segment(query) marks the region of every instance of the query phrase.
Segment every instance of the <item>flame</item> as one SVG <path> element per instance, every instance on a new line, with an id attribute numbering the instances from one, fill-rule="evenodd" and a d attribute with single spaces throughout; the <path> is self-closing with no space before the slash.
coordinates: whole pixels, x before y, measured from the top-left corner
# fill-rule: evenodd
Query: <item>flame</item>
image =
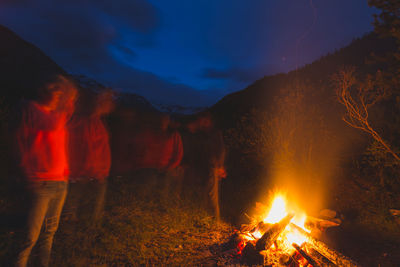
<path id="1" fill-rule="evenodd" d="M 256 230 L 252 235 L 257 239 L 261 238 L 263 234 L 258 230 Z"/>
<path id="2" fill-rule="evenodd" d="M 280 222 L 284 218 L 290 213 L 295 213 L 295 217 L 290 222 L 301 228 L 310 234 L 311 231 L 305 228 L 305 222 L 307 217 L 305 213 L 298 210 L 288 209 L 287 201 L 283 194 L 278 193 L 273 200 L 271 207 L 264 217 L 263 222 L 269 224 L 274 224 Z M 287 251 L 295 250 L 291 245 L 294 243 L 301 246 L 307 241 L 307 237 L 302 234 L 295 228 L 289 224 L 278 238 L 281 241 L 279 249 L 283 249 Z M 242 250 L 247 242 L 255 242 L 263 236 L 263 231 L 257 228 L 252 232 L 242 232 L 241 235 L 243 241 L 237 249 Z M 278 249 L 273 243 L 270 249 Z"/>
<path id="3" fill-rule="evenodd" d="M 276 223 L 282 220 L 288 213 L 286 201 L 285 197 L 281 194 L 277 194 L 274 199 L 270 210 L 267 216 L 263 219 L 264 223 L 272 223 L 270 224 Z M 284 232 L 284 236 L 289 244 L 295 243 L 300 246 L 306 241 L 306 237 L 298 231 L 289 225 L 288 225 Z M 307 232 L 312 232 L 305 228 L 305 222 L 307 217 L 305 213 L 301 213 L 297 212 L 295 217 L 290 221 L 294 224 L 305 230 Z"/>
<path id="4" fill-rule="evenodd" d="M 286 203 L 285 198 L 281 195 L 277 195 L 274 199 L 270 210 L 268 214 L 264 219 L 263 222 L 265 223 L 269 223 L 273 224 L 278 222 L 284 218 L 288 214 L 286 210 Z"/>
<path id="5" fill-rule="evenodd" d="M 302 246 L 307 240 L 307 238 L 297 230 L 292 227 L 289 224 L 285 230 L 286 232 L 285 236 L 289 244 L 293 244 L 294 243 L 300 246 Z"/>
<path id="6" fill-rule="evenodd" d="M 295 224 L 296 225 L 304 230 L 309 233 L 311 233 L 311 231 L 309 229 L 305 228 L 305 222 L 307 217 L 305 213 L 301 214 L 300 216 L 296 216 L 292 219 L 291 223 Z"/>
<path id="7" fill-rule="evenodd" d="M 288 224 L 286 237 L 289 243 L 291 244 L 295 243 L 300 246 L 307 241 L 307 238 L 297 230 L 292 227 Z M 295 216 L 292 220 L 291 222 L 304 230 L 309 233 L 311 232 L 309 229 L 305 228 L 306 214 L 305 215 L 304 213 L 299 216 Z"/>

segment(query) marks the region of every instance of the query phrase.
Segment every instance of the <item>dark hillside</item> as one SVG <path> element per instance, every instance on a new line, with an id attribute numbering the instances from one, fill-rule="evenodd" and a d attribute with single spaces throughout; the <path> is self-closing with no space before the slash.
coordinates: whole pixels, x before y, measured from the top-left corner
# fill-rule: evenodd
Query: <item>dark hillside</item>
<path id="1" fill-rule="evenodd" d="M 8 99 L 8 101 L 15 101 L 23 97 L 32 97 L 34 88 L 40 85 L 40 83 L 50 75 L 57 74 L 66 74 L 64 70 L 38 48 L 35 46 L 23 40 L 10 30 L 5 27 L 0 25 L 0 86 L 2 95 Z"/>
<path id="2" fill-rule="evenodd" d="M 335 175 L 345 175 L 342 167 L 347 165 L 364 151 L 367 144 L 368 136 L 346 125 L 341 119 L 344 112 L 342 105 L 337 101 L 332 76 L 344 66 L 355 66 L 362 75 L 372 73 L 383 66 L 368 64 L 373 55 L 383 55 L 395 49 L 395 43 L 391 40 L 379 38 L 372 33 L 353 41 L 347 46 L 323 57 L 316 61 L 290 73 L 267 76 L 257 81 L 245 89 L 226 96 L 210 109 L 224 131 L 225 139 L 229 151 L 227 164 L 229 176 L 223 183 L 226 203 L 235 203 L 235 211 L 226 211 L 229 216 L 235 217 L 244 212 L 258 200 L 264 184 L 268 184 L 276 168 L 293 168 L 299 177 L 297 181 L 304 187 L 304 177 L 310 176 L 310 183 L 316 183 L 316 179 L 330 182 Z M 239 190 L 240 194 L 229 194 L 228 192 Z M 277 162 L 277 153 L 281 157 Z M 283 163 L 291 166 L 282 167 Z"/>
<path id="3" fill-rule="evenodd" d="M 271 76 L 267 76 L 257 81 L 245 89 L 228 95 L 223 98 L 210 109 L 220 121 L 224 128 L 229 128 L 235 125 L 235 121 L 243 114 L 254 108 L 268 109 L 272 104 L 280 89 L 288 86 L 292 86 L 299 82 L 303 83 L 306 82 L 311 83 L 318 92 L 311 92 L 314 94 L 320 94 L 325 92 L 325 96 L 330 103 L 334 103 L 333 98 L 334 92 L 331 87 L 331 76 L 343 66 L 355 66 L 365 72 L 369 72 L 377 68 L 366 64 L 367 59 L 373 54 L 378 55 L 384 54 L 395 49 L 395 43 L 391 40 L 384 40 L 377 37 L 373 32 L 361 38 L 355 39 L 351 44 L 332 53 L 322 57 L 318 60 L 299 69 L 285 74 L 278 74 Z"/>

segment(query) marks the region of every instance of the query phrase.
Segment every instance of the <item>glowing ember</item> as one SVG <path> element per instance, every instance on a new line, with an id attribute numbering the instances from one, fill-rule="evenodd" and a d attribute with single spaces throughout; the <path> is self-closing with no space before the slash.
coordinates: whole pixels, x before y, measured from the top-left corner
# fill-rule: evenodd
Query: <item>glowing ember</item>
<path id="1" fill-rule="evenodd" d="M 262 237 L 262 233 L 258 230 L 257 230 L 251 235 L 256 239 L 258 239 Z"/>

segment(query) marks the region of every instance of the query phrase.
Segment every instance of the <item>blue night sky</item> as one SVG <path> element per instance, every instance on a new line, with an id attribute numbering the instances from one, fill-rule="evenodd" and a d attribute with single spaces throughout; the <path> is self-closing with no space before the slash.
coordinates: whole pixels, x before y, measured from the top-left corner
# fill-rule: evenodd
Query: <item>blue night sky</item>
<path id="1" fill-rule="evenodd" d="M 0 23 L 11 29 L 23 38 L 39 47 L 62 67 L 72 74 L 84 74 L 108 86 L 142 95 L 154 103 L 178 104 L 189 106 L 201 106 L 213 104 L 226 94 L 243 89 L 259 78 L 280 72 L 287 72 L 315 60 L 325 54 L 348 44 L 351 40 L 372 30 L 372 15 L 375 11 L 367 6 L 367 0 L 194 0 L 57 0 L 3 0 L 0 4 Z"/>

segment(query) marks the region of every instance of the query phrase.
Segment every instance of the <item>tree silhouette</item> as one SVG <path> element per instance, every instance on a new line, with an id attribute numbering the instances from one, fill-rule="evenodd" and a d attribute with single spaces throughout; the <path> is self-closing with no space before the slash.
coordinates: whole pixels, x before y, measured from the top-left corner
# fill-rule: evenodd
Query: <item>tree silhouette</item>
<path id="1" fill-rule="evenodd" d="M 372 75 L 368 75 L 365 81 L 361 82 L 357 80 L 354 74 L 356 69 L 352 67 L 340 70 L 334 77 L 334 81 L 336 82 L 336 94 L 339 102 L 345 106 L 346 112 L 342 119 L 349 125 L 354 128 L 359 129 L 371 135 L 375 141 L 382 145 L 385 150 L 393 156 L 396 160 L 400 161 L 400 157 L 393 151 L 391 147 L 371 125 L 369 119 L 369 109 L 388 95 L 386 88 L 379 82 L 383 76 L 378 71 L 374 78 Z"/>

